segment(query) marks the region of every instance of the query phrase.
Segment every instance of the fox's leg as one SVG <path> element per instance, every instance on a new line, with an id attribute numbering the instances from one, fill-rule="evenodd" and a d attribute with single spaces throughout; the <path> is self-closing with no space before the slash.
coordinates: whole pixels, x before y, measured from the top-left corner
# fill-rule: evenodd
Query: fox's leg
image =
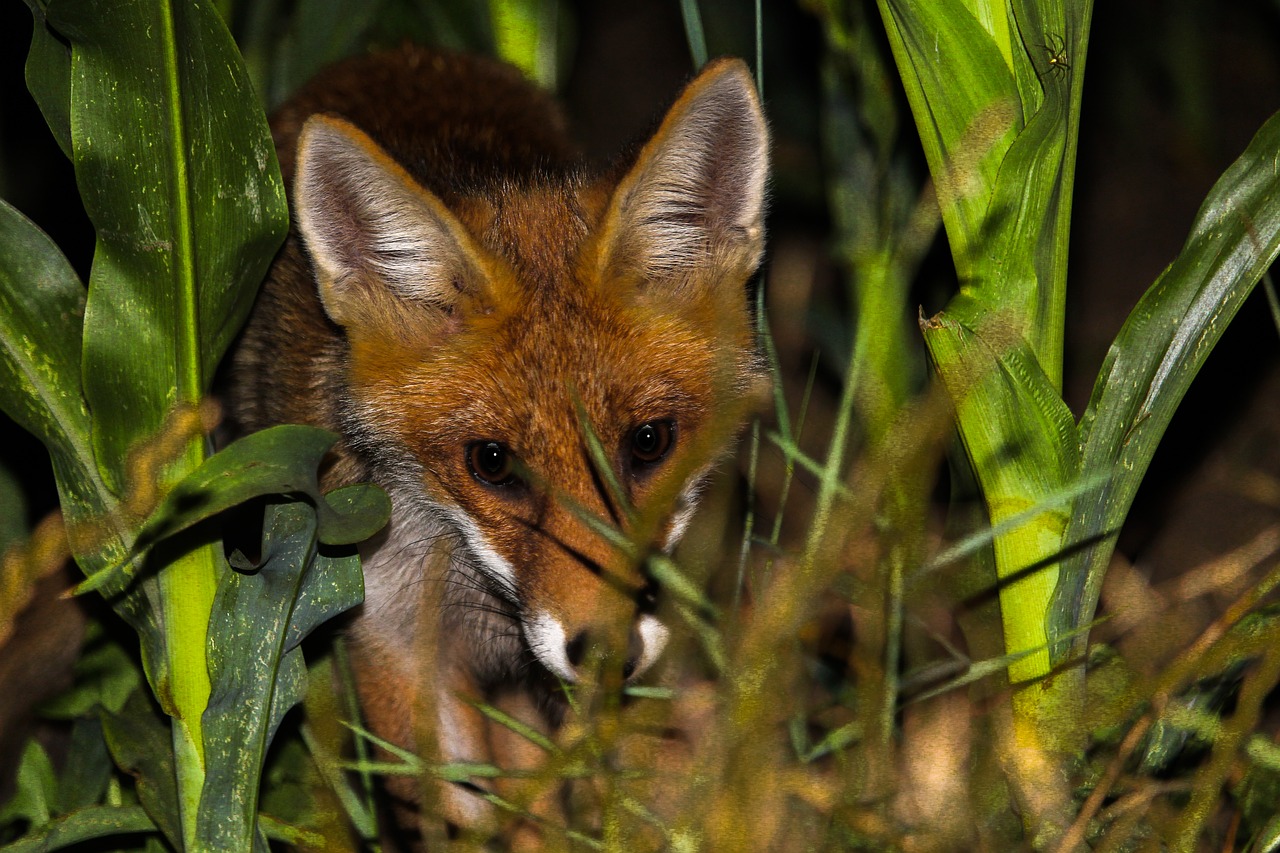
<path id="1" fill-rule="evenodd" d="M 519 821 L 513 827 L 509 837 L 510 849 L 514 851 L 544 850 L 544 832 L 538 824 L 543 823 L 564 827 L 566 820 L 562 804 L 563 780 L 539 771 L 546 769 L 547 755 L 544 749 L 521 734 L 497 723 L 490 722 L 490 741 L 494 764 L 511 775 L 497 780 L 497 793 L 504 799 L 527 811 L 535 817 L 535 821 Z M 493 699 L 494 707 L 540 734 L 551 738 L 552 732 L 528 691 L 519 690 L 500 694 Z"/>
<path id="2" fill-rule="evenodd" d="M 469 673 L 463 667 L 451 666 L 444 673 L 436 687 L 434 717 L 437 722 L 435 734 L 439 759 L 443 764 L 490 764 L 491 758 L 486 736 L 486 719 L 474 704 L 481 701 L 481 695 Z M 493 806 L 482 796 L 492 791 L 492 780 L 477 779 L 469 782 L 440 781 L 424 799 L 431 799 L 430 793 L 436 793 L 434 806 L 438 815 L 466 834 L 489 835 L 496 830 L 496 818 Z M 424 780 L 425 785 L 433 782 Z"/>
<path id="3" fill-rule="evenodd" d="M 485 718 L 473 705 L 483 696 L 465 665 L 458 662 L 458 650 L 445 643 L 433 653 L 428 644 L 419 644 L 418 654 L 409 654 L 402 648 L 390 653 L 371 641 L 367 634 L 351 645 L 365 725 L 377 736 L 418 756 L 428 766 L 468 763 L 490 764 Z M 414 776 L 388 774 L 383 778 L 397 824 L 406 832 L 420 832 L 428 850 L 432 839 L 443 839 L 450 826 L 468 836 L 489 837 L 496 827 L 492 806 L 482 797 L 490 781 L 478 780 L 475 785 L 437 780 L 434 775 Z M 381 760 L 395 761 L 392 755 L 380 749 L 375 752 Z"/>

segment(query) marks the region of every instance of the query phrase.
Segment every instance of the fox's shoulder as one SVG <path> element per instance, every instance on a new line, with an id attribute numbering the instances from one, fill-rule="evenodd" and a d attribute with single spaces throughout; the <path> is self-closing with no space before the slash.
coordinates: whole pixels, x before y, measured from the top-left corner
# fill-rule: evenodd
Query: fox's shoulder
<path id="1" fill-rule="evenodd" d="M 298 138 L 307 119 L 317 113 L 341 117 L 364 132 L 424 186 L 440 194 L 469 191 L 480 183 L 569 170 L 577 164 L 577 149 L 570 139 L 563 111 L 553 97 L 526 79 L 518 69 L 490 58 L 406 44 L 396 49 L 346 59 L 321 71 L 277 110 L 270 121 L 285 183 L 292 182 Z"/>

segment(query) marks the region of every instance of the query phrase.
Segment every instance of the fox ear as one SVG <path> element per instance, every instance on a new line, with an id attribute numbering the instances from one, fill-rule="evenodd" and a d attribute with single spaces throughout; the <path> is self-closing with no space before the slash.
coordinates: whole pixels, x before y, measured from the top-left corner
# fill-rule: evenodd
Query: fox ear
<path id="1" fill-rule="evenodd" d="M 342 119 L 317 114 L 307 121 L 300 135 L 294 189 L 295 216 L 315 269 L 321 299 L 329 316 L 341 326 L 380 324 L 403 313 L 391 309 L 395 302 L 431 308 L 442 314 L 452 313 L 462 299 L 481 293 L 485 280 L 483 256 L 464 227 L 434 195 L 420 185 L 363 132 Z"/>
<path id="2" fill-rule="evenodd" d="M 733 277 L 738 285 L 758 267 L 763 250 L 763 223 L 769 135 L 751 76 L 742 60 L 724 59 L 711 64 L 685 88 L 614 193 L 606 215 L 603 271 L 608 277 L 630 272 L 649 282 L 668 282 L 677 287 L 692 287 Z"/>

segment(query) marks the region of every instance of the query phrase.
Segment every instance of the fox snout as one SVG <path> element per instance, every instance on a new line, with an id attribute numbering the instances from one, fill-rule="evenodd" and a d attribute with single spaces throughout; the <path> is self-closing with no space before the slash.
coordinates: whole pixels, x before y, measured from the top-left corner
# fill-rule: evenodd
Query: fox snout
<path id="1" fill-rule="evenodd" d="M 607 615 L 566 609 L 554 612 L 548 609 L 531 610 L 521 621 L 528 647 L 543 666 L 567 683 L 578 683 L 600 659 L 606 666 L 620 663 L 623 678 L 628 681 L 638 678 L 648 670 L 661 654 L 668 640 L 668 630 L 655 615 L 657 596 L 656 586 L 650 582 L 635 595 L 629 608 L 624 603 L 616 615 L 625 617 L 612 623 Z M 631 611 L 629 616 L 624 616 L 627 609 Z"/>

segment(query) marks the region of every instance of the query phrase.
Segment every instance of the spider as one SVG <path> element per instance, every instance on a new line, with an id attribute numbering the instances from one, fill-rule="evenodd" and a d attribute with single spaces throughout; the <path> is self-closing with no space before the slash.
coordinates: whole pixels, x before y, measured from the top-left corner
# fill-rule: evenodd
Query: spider
<path id="1" fill-rule="evenodd" d="M 1054 34 L 1047 34 L 1047 44 L 1041 45 L 1049 55 L 1047 61 L 1048 68 L 1047 73 L 1063 75 L 1069 72 L 1071 67 L 1067 59 L 1065 39 Z"/>

